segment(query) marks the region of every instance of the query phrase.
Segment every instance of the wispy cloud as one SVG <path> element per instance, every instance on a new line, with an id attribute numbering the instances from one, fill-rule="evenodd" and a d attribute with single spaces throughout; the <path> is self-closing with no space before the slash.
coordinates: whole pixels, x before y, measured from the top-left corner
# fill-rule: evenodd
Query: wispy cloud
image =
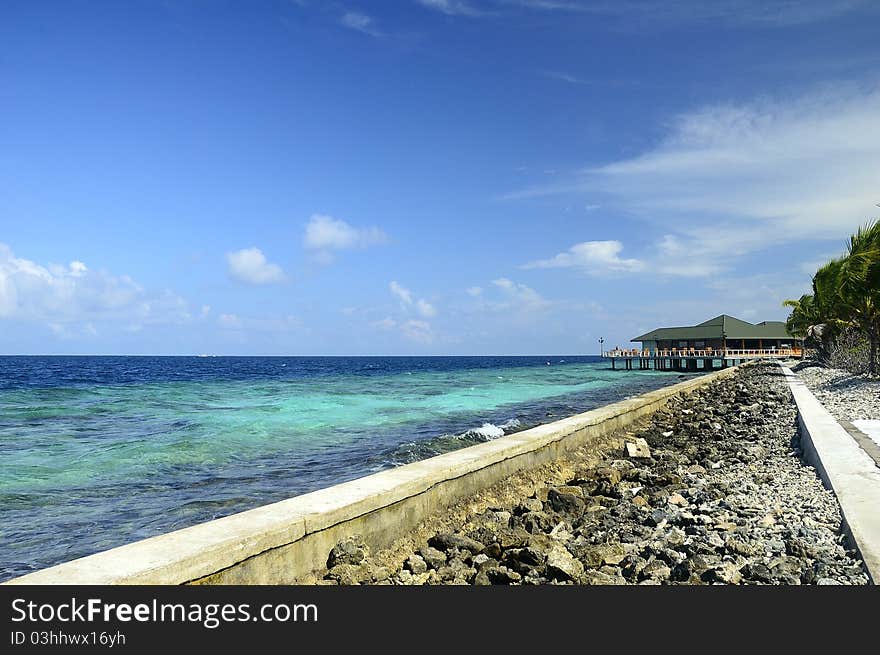
<path id="1" fill-rule="evenodd" d="M 342 220 L 328 215 L 312 214 L 305 228 L 304 244 L 306 248 L 314 252 L 316 261 L 326 264 L 334 262 L 334 251 L 366 248 L 387 243 L 389 239 L 387 234 L 377 227 L 357 228 Z"/>
<path id="2" fill-rule="evenodd" d="M 437 312 L 435 307 L 423 298 L 416 299 L 411 291 L 395 281 L 390 281 L 389 288 L 391 293 L 401 301 L 401 305 L 403 309 L 408 309 L 413 308 L 419 314 L 424 317 L 431 317 L 435 316 Z"/>
<path id="3" fill-rule="evenodd" d="M 417 0 L 418 4 L 430 9 L 452 16 L 460 15 L 465 16 L 484 16 L 486 12 L 467 2 L 459 0 Z"/>
<path id="4" fill-rule="evenodd" d="M 390 281 L 389 287 L 392 294 L 401 300 L 404 305 L 411 305 L 413 301 L 411 292 L 396 281 Z"/>
<path id="5" fill-rule="evenodd" d="M 488 300 L 486 306 L 491 309 L 505 311 L 511 309 L 516 309 L 520 311 L 533 312 L 547 308 L 551 303 L 532 288 L 524 284 L 515 282 L 507 278 L 503 277 L 491 281 L 494 288 L 501 292 L 502 301 Z"/>
<path id="6" fill-rule="evenodd" d="M 425 317 L 432 317 L 436 315 L 436 311 L 435 307 L 424 299 L 419 299 L 416 304 L 416 307 L 419 314 Z"/>
<path id="7" fill-rule="evenodd" d="M 397 321 L 391 317 L 387 317 L 381 320 L 372 322 L 371 325 L 374 327 L 379 328 L 383 330 L 391 330 L 397 326 Z"/>
<path id="8" fill-rule="evenodd" d="M 411 319 L 405 322 L 401 326 L 401 331 L 406 338 L 419 343 L 430 344 L 436 339 L 430 323 L 420 320 Z"/>
<path id="9" fill-rule="evenodd" d="M 506 195 L 508 199 L 522 199 L 546 195 L 571 194 L 602 194 L 604 209 L 625 212 L 676 236 L 665 243 L 666 251 L 678 246 L 688 259 L 678 267 L 708 270 L 709 261 L 721 262 L 749 252 L 809 238 L 837 238 L 875 213 L 880 175 L 880 86 L 837 85 L 816 90 L 798 98 L 764 98 L 747 103 L 705 106 L 680 115 L 670 123 L 666 136 L 657 146 L 634 157 L 582 171 L 579 175 L 559 184 L 532 187 Z M 559 265 L 576 261 L 576 252 L 555 261 Z"/>
<path id="10" fill-rule="evenodd" d="M 381 37 L 382 33 L 376 28 L 374 19 L 366 14 L 354 11 L 350 11 L 342 15 L 339 20 L 340 24 L 350 29 L 375 37 Z"/>
<path id="11" fill-rule="evenodd" d="M 625 19 L 630 26 L 660 28 L 692 23 L 716 22 L 749 27 L 759 26 L 781 28 L 825 21 L 851 12 L 876 8 L 869 0 L 803 0 L 796 2 L 789 0 L 716 0 L 712 2 L 704 2 L 700 0 L 673 0 L 661 3 L 644 0 L 615 0 L 606 2 L 588 3 L 577 3 L 582 9 L 598 15 Z"/>
<path id="12" fill-rule="evenodd" d="M 587 184 L 601 188 L 644 216 L 675 214 L 691 223 L 696 216 L 704 223 L 707 215 L 729 220 L 748 219 L 763 228 L 770 241 L 838 235 L 841 229 L 864 220 L 876 200 L 880 170 L 880 88 L 835 87 L 794 100 L 764 100 L 744 105 L 710 106 L 678 117 L 663 144 L 637 157 L 587 171 Z"/>
<path id="13" fill-rule="evenodd" d="M 587 11 L 589 6 L 582 2 L 562 0 L 494 0 L 495 4 L 520 7 L 525 9 L 545 11 Z"/>
<path id="14" fill-rule="evenodd" d="M 226 256 L 229 275 L 236 280 L 253 285 L 262 285 L 280 282 L 284 280 L 285 276 L 281 267 L 268 261 L 260 248 L 252 247 L 229 253 Z"/>
<path id="15" fill-rule="evenodd" d="M 612 240 L 603 241 L 587 241 L 576 244 L 566 251 L 547 259 L 533 261 L 524 265 L 523 269 L 550 268 L 575 268 L 591 274 L 606 274 L 610 272 L 637 272 L 645 269 L 645 265 L 643 261 L 631 258 L 621 258 L 620 254 L 623 249 L 623 245 L 620 241 Z"/>
<path id="16" fill-rule="evenodd" d="M 791 0 L 717 0 L 710 2 L 699 0 L 669 0 L 663 3 L 650 0 L 607 0 L 603 2 L 568 0 L 472 0 L 466 2 L 458 0 L 416 0 L 423 6 L 450 15 L 479 16 L 493 15 L 517 9 L 538 12 L 571 12 L 588 13 L 601 18 L 624 22 L 627 29 L 666 29 L 688 24 L 712 22 L 744 27 L 784 28 L 820 22 L 858 11 L 875 12 L 878 6 L 870 0 L 803 0 L 795 2 Z"/>
<path id="17" fill-rule="evenodd" d="M 571 84 L 581 85 L 589 83 L 585 80 L 566 72 L 553 70 L 542 70 L 538 72 L 543 76 L 547 78 L 562 81 Z"/>

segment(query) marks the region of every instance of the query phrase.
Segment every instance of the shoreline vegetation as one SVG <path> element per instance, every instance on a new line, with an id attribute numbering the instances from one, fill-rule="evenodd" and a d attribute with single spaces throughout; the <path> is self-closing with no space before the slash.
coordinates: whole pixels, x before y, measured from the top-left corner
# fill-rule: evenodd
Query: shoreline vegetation
<path id="1" fill-rule="evenodd" d="M 349 537 L 328 552 L 327 571 L 318 584 L 374 584 L 413 585 L 434 584 L 511 585 L 574 584 L 692 584 L 863 585 L 869 582 L 859 557 L 845 548 L 839 507 L 833 493 L 824 488 L 814 469 L 802 461 L 791 394 L 776 364 L 760 363 L 743 367 L 736 375 L 675 399 L 635 429 L 609 437 L 539 469 L 518 474 L 429 520 L 387 549 L 372 553 L 358 536 Z"/>
<path id="2" fill-rule="evenodd" d="M 782 305 L 793 308 L 786 322 L 787 330 L 794 336 L 805 339 L 805 344 L 814 348 L 817 361 L 830 367 L 845 369 L 854 374 L 866 373 L 873 377 L 878 375 L 878 349 L 880 345 L 880 221 L 874 221 L 866 224 L 849 238 L 846 255 L 834 259 L 819 268 L 812 278 L 812 293 L 803 295 L 798 299 L 786 300 Z"/>

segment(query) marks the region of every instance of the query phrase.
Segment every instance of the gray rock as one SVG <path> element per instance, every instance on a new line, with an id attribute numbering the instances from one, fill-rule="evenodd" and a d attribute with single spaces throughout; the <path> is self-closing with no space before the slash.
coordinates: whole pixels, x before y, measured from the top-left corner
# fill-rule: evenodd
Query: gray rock
<path id="1" fill-rule="evenodd" d="M 442 551 L 448 551 L 452 548 L 457 548 L 461 550 L 467 550 L 474 554 L 478 554 L 484 550 L 484 545 L 468 537 L 451 533 L 443 533 L 434 536 L 429 539 L 429 545 Z"/>
<path id="2" fill-rule="evenodd" d="M 515 509 L 515 514 L 521 515 L 530 512 L 539 512 L 543 511 L 543 503 L 539 500 L 535 498 L 526 498 L 519 503 Z"/>
<path id="3" fill-rule="evenodd" d="M 629 457 L 636 458 L 651 458 L 651 452 L 647 441 L 643 438 L 638 438 L 633 442 L 626 442 L 625 447 L 626 453 Z"/>
<path id="4" fill-rule="evenodd" d="M 335 581 L 341 585 L 357 585 L 372 580 L 372 573 L 369 566 L 362 564 L 358 565 L 350 564 L 338 564 L 328 571 L 327 578 Z"/>
<path id="5" fill-rule="evenodd" d="M 428 570 L 427 562 L 418 554 L 411 554 L 405 562 L 405 566 L 407 570 L 416 575 L 424 573 Z"/>
<path id="6" fill-rule="evenodd" d="M 584 509 L 584 502 L 581 496 L 570 493 L 561 492 L 556 489 L 551 489 L 548 494 L 548 501 L 553 510 L 560 513 L 579 515 L 583 513 Z"/>
<path id="7" fill-rule="evenodd" d="M 548 577 L 559 580 L 575 580 L 579 578 L 585 569 L 579 560 L 575 559 L 564 547 L 557 547 L 549 551 L 546 562 L 546 569 Z"/>
<path id="8" fill-rule="evenodd" d="M 327 564 L 328 568 L 333 568 L 341 564 L 359 565 L 369 554 L 369 550 L 359 535 L 353 535 L 339 542 L 330 552 Z"/>
<path id="9" fill-rule="evenodd" d="M 704 573 L 702 577 L 706 580 L 712 582 L 718 582 L 726 584 L 735 585 L 739 584 L 742 580 L 742 576 L 737 566 L 731 562 L 723 562 Z"/>
<path id="10" fill-rule="evenodd" d="M 581 580 L 582 583 L 586 585 L 623 585 L 627 584 L 626 579 L 619 575 L 611 575 L 602 571 L 592 570 L 588 570 L 583 573 Z"/>
<path id="11" fill-rule="evenodd" d="M 477 574 L 479 576 L 485 574 L 490 583 L 494 585 L 507 585 L 517 583 L 522 580 L 522 575 L 503 566 L 499 566 L 488 569 Z"/>
<path id="12" fill-rule="evenodd" d="M 447 564 L 447 558 L 444 552 L 430 546 L 420 548 L 419 553 L 426 564 L 433 569 L 438 569 Z"/>
<path id="13" fill-rule="evenodd" d="M 671 570 L 665 561 L 660 560 L 653 560 L 646 564 L 639 574 L 639 577 L 643 579 L 649 579 L 659 581 L 664 581 L 669 579 L 671 574 Z"/>

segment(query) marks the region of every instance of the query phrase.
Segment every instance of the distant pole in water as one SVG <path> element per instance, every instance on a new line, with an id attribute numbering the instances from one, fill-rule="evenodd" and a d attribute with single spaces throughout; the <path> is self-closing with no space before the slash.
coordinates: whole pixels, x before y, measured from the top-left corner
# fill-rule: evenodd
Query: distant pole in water
<path id="1" fill-rule="evenodd" d="M 603 343 L 604 345 L 604 337 L 599 337 L 598 341 L 600 345 L 600 356 L 604 356 Z"/>

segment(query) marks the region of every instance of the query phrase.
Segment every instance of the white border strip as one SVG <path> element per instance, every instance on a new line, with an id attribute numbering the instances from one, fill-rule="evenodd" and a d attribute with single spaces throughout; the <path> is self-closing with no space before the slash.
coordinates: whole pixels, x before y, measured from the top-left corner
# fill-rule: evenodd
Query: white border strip
<path id="1" fill-rule="evenodd" d="M 876 585 L 880 580 L 880 470 L 869 456 L 816 398 L 803 382 L 790 368 L 782 367 L 798 409 L 798 422 L 804 454 L 808 461 L 815 466 L 826 486 L 834 492 L 840 505 L 845 529 L 865 563 L 871 581 Z"/>

